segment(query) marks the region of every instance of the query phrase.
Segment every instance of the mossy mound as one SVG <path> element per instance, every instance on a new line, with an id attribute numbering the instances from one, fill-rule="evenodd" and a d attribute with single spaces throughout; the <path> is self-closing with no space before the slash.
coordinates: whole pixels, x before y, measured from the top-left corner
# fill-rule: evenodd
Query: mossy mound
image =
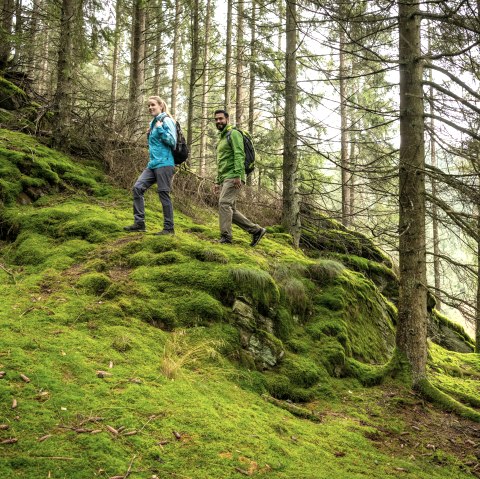
<path id="1" fill-rule="evenodd" d="M 0 76 L 0 109 L 11 110 L 16 110 L 25 106 L 29 103 L 29 99 L 25 92 L 14 84 L 3 77 Z"/>
<path id="2" fill-rule="evenodd" d="M 323 214 L 316 212 L 310 212 L 304 222 L 300 243 L 310 254 L 314 255 L 315 251 L 320 252 L 330 252 L 357 256 L 386 265 L 389 269 L 392 267 L 391 259 L 366 236 L 358 232 L 348 229 L 336 221 Z"/>
<path id="3" fill-rule="evenodd" d="M 50 192 L 76 192 L 80 189 L 91 195 L 102 197 L 112 192 L 111 188 L 102 180 L 102 176 L 95 167 L 72 161 L 66 156 L 41 144 L 33 137 L 0 128 L 0 170 L 2 179 L 0 179 L 0 202 L 7 205 L 15 202 L 24 203 L 30 203 L 35 201 Z"/>

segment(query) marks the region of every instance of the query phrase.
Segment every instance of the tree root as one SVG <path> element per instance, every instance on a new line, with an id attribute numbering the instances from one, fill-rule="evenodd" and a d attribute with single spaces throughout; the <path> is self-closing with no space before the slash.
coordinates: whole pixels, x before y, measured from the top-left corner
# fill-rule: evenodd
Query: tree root
<path id="1" fill-rule="evenodd" d="M 263 393 L 262 397 L 268 402 L 289 412 L 293 415 L 301 418 L 316 422 L 322 422 L 322 417 L 318 416 L 306 409 L 284 401 L 277 399 Z"/>
<path id="2" fill-rule="evenodd" d="M 419 392 L 422 396 L 434 404 L 447 411 L 453 412 L 462 417 L 476 422 L 480 422 L 480 413 L 469 407 L 461 403 L 448 394 L 445 393 L 435 386 L 427 379 L 422 379 L 415 384 L 415 390 Z"/>
<path id="3" fill-rule="evenodd" d="M 469 406 L 476 408 L 480 408 L 480 398 L 448 387 L 442 385 L 437 387 L 446 394 L 450 395 Z"/>

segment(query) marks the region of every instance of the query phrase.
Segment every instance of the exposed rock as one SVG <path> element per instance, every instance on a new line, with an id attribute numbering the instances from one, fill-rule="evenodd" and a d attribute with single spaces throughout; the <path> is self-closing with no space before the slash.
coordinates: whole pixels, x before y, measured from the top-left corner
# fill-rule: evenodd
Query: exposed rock
<path id="1" fill-rule="evenodd" d="M 284 354 L 283 344 L 273 334 L 273 321 L 255 312 L 253 307 L 238 299 L 234 301 L 233 311 L 235 322 L 239 327 L 240 337 L 240 343 L 246 354 L 254 364 L 257 369 L 262 370 L 276 366 Z"/>

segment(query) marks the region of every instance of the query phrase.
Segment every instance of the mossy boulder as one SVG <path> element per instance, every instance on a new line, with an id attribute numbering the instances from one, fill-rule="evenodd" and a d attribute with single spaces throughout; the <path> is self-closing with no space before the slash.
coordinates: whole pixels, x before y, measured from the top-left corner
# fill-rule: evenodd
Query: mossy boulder
<path id="1" fill-rule="evenodd" d="M 0 108 L 7 110 L 16 110 L 27 105 L 29 102 L 27 94 L 21 89 L 11 82 L 0 76 Z"/>
<path id="2" fill-rule="evenodd" d="M 463 353 L 470 353 L 474 351 L 474 344 L 462 326 L 451 321 L 437 310 L 433 310 L 430 319 L 428 327 L 428 334 L 432 341 L 448 350 Z"/>

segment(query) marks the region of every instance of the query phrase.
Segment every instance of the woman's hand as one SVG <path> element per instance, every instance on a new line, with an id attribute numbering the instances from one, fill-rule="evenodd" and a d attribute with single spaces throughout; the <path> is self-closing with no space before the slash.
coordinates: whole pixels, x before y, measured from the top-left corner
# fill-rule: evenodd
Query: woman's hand
<path id="1" fill-rule="evenodd" d="M 155 123 L 155 128 L 161 127 L 163 124 L 163 122 L 159 120 Z"/>

